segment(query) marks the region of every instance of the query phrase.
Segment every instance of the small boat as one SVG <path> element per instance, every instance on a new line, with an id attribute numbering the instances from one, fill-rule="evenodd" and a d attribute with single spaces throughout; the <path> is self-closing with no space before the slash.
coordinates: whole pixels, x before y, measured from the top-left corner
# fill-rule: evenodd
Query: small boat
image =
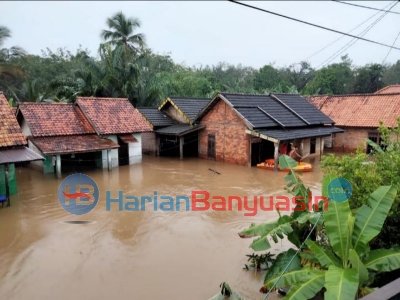
<path id="1" fill-rule="evenodd" d="M 313 169 L 312 165 L 309 163 L 303 162 L 299 162 L 297 166 L 293 168 L 294 171 L 299 172 L 311 172 Z M 273 158 L 265 160 L 266 161 L 262 163 L 256 165 L 258 167 L 263 169 L 274 170 L 274 160 Z M 278 170 L 281 171 L 288 171 L 291 169 L 281 169 L 278 165 Z"/>

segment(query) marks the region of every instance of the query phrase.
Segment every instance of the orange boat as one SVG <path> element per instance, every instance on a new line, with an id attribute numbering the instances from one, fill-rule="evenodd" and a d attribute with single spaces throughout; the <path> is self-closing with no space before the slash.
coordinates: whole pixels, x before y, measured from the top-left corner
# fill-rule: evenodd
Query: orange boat
<path id="1" fill-rule="evenodd" d="M 311 172 L 313 169 L 312 165 L 309 163 L 303 162 L 299 162 L 297 166 L 293 168 L 294 171 L 299 172 Z M 274 160 L 272 157 L 271 159 L 267 159 L 264 163 L 257 164 L 257 168 L 258 167 L 263 169 L 274 170 Z M 278 165 L 278 170 L 281 171 L 288 171 L 291 169 L 281 169 Z"/>

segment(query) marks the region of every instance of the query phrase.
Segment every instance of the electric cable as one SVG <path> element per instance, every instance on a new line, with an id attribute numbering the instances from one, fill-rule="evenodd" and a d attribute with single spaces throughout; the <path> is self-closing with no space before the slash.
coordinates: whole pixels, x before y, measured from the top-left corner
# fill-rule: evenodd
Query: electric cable
<path id="1" fill-rule="evenodd" d="M 321 66 L 323 67 L 327 65 L 340 55 L 345 51 L 347 50 L 358 41 L 358 40 L 354 38 L 351 40 L 345 45 L 327 59 L 320 64 L 318 65 L 316 69 L 320 68 Z M 388 13 L 384 12 L 380 17 L 371 24 L 359 34 L 361 37 L 368 33 L 371 29 L 385 17 Z M 395 5 L 399 4 L 397 0 L 389 9 L 392 9 Z"/>
<path id="2" fill-rule="evenodd" d="M 388 11 L 376 8 L 365 6 L 357 4 L 349 3 L 343 1 L 331 0 L 334 2 L 342 4 L 350 5 L 352 6 L 364 8 L 374 10 L 382 11 L 386 12 L 400 15 L 400 12 L 398 12 Z"/>
<path id="3" fill-rule="evenodd" d="M 304 60 L 302 61 L 308 61 L 308 60 L 324 50 L 344 37 L 346 36 L 344 35 L 342 35 L 342 36 L 332 42 L 316 52 L 311 55 Z M 352 32 L 362 25 L 367 22 L 374 17 L 380 13 L 381 12 L 377 12 L 367 19 L 355 27 L 351 30 L 346 33 L 350 33 Z M 385 9 L 389 7 L 392 3 L 391 3 L 384 7 L 384 9 Z M 397 3 L 397 0 L 396 1 Z"/>
<path id="4" fill-rule="evenodd" d="M 382 60 L 382 65 L 383 65 L 390 53 L 392 49 L 392 47 L 388 52 L 383 61 Z M 399 37 L 400 35 L 400 30 L 395 40 L 394 41 L 392 46 L 394 46 L 394 45 Z"/>
<path id="5" fill-rule="evenodd" d="M 229 2 L 240 5 L 257 10 L 274 15 L 298 22 L 315 27 L 333 32 L 337 33 L 368 42 L 380 45 L 386 47 L 398 50 L 400 50 L 400 48 L 395 47 L 379 42 L 367 39 L 353 35 L 333 29 L 301 20 L 291 17 L 280 14 L 253 6 L 246 4 L 233 0 L 226 0 Z"/>

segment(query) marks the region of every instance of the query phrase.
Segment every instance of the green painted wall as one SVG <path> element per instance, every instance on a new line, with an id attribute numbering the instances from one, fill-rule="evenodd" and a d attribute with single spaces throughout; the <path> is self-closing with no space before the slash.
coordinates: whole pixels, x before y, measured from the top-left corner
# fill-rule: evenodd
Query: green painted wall
<path id="1" fill-rule="evenodd" d="M 5 167 L 4 165 L 0 165 L 0 193 L 1 195 L 5 195 L 6 193 L 5 176 Z"/>
<path id="2" fill-rule="evenodd" d="M 13 164 L 8 164 L 9 187 L 9 191 L 10 195 L 14 195 L 18 193 L 17 183 L 16 176 L 15 165 Z M 6 192 L 6 184 L 5 169 L 5 165 L 0 165 L 0 194 L 5 196 Z"/>
<path id="3" fill-rule="evenodd" d="M 52 161 L 52 156 L 44 156 L 45 159 L 43 163 L 43 172 L 46 173 L 54 173 L 54 167 Z"/>

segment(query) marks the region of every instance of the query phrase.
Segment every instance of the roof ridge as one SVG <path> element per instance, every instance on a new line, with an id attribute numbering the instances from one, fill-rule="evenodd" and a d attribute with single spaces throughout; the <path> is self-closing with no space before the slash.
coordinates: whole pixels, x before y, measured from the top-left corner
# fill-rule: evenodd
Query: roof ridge
<path id="1" fill-rule="evenodd" d="M 353 97 L 357 96 L 358 97 L 377 96 L 381 96 L 396 95 L 400 95 L 400 92 L 395 92 L 391 93 L 381 93 L 377 94 L 373 93 L 361 94 L 350 94 L 332 95 L 326 95 L 328 94 L 323 95 L 307 96 L 303 96 L 306 98 L 326 97 L 351 97 L 349 96 Z"/>
<path id="2" fill-rule="evenodd" d="M 205 100 L 209 101 L 213 99 L 211 98 L 204 98 L 188 97 L 181 97 L 169 96 L 168 98 L 172 99 L 170 100 L 179 99 L 186 99 L 201 100 Z"/>
<path id="3" fill-rule="evenodd" d="M 112 100 L 125 101 L 129 101 L 129 99 L 127 98 L 123 98 L 117 97 L 119 98 L 105 97 L 78 97 L 77 96 L 76 101 L 81 100 Z"/>

